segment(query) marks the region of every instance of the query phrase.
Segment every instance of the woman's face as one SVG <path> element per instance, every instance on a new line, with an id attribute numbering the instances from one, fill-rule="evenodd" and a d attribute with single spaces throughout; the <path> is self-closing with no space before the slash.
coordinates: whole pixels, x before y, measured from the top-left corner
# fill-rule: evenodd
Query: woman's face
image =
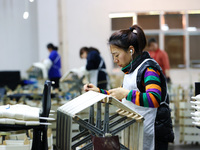
<path id="1" fill-rule="evenodd" d="M 87 57 L 87 53 L 88 52 L 84 51 L 81 56 L 82 59 L 86 59 Z"/>
<path id="2" fill-rule="evenodd" d="M 50 52 L 54 49 L 49 48 L 48 47 L 48 51 Z"/>
<path id="3" fill-rule="evenodd" d="M 132 56 L 130 52 L 131 51 L 127 51 L 127 52 L 120 48 L 114 45 L 110 45 L 110 50 L 113 57 L 114 64 L 115 62 L 119 67 L 123 67 L 121 68 L 128 66 L 126 65 L 130 64 L 131 60 L 132 60 Z"/>

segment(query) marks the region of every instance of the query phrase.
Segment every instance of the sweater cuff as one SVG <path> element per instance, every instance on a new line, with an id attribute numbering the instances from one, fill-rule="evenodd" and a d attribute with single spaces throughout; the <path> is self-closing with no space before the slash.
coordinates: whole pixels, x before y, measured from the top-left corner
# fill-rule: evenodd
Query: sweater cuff
<path id="1" fill-rule="evenodd" d="M 126 97 L 126 100 L 131 101 L 132 100 L 132 96 L 133 90 L 131 90 Z"/>
<path id="2" fill-rule="evenodd" d="M 111 94 L 107 91 L 102 89 L 98 90 L 101 91 L 99 92 L 105 94 L 109 95 Z"/>

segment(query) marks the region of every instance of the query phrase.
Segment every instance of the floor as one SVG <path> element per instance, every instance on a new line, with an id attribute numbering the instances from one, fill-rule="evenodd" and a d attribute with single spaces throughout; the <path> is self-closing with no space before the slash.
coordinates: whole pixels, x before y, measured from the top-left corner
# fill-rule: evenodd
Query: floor
<path id="1" fill-rule="evenodd" d="M 170 145 L 168 150 L 200 150 L 200 145 Z"/>
<path id="2" fill-rule="evenodd" d="M 200 150 L 200 142 L 199 143 L 191 144 L 184 144 L 179 142 L 179 127 L 177 126 L 176 125 L 175 130 L 178 132 L 175 132 L 175 140 L 173 144 L 170 144 L 168 150 Z M 199 141 L 200 141 L 200 137 L 199 136 Z"/>
<path id="3" fill-rule="evenodd" d="M 199 139 L 199 143 L 189 144 L 180 143 L 179 140 L 179 134 L 178 130 L 179 132 L 179 127 L 175 127 L 175 130 L 178 132 L 175 132 L 175 140 L 173 144 L 170 143 L 169 146 L 168 150 L 200 150 L 200 136 Z M 53 149 L 56 150 L 56 148 Z"/>

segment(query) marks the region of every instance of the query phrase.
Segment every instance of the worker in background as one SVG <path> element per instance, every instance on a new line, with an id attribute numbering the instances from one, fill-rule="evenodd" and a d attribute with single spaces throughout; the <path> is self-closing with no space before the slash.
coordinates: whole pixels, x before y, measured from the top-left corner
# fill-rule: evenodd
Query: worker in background
<path id="1" fill-rule="evenodd" d="M 90 83 L 92 83 L 96 86 L 100 87 L 102 89 L 107 89 L 108 83 L 108 76 L 106 70 L 106 66 L 104 61 L 100 55 L 100 54 L 99 50 L 93 47 L 82 47 L 80 50 L 80 57 L 83 59 L 87 59 L 86 70 L 89 71 L 89 77 Z"/>
<path id="2" fill-rule="evenodd" d="M 61 58 L 57 51 L 59 49 L 51 43 L 49 43 L 48 45 L 47 43 L 47 48 L 50 54 L 49 55 L 48 59 L 45 59 L 44 62 L 48 70 L 48 77 L 50 80 L 56 82 L 53 84 L 52 85 L 54 89 L 59 89 L 59 80 L 61 77 Z"/>
<path id="3" fill-rule="evenodd" d="M 170 77 L 170 72 L 169 74 L 170 67 L 168 55 L 165 51 L 159 49 L 157 42 L 154 38 L 150 38 L 148 41 L 148 51 L 150 55 L 160 66 L 161 67 L 164 74 L 167 80 L 167 83 L 170 83 L 171 82 Z"/>

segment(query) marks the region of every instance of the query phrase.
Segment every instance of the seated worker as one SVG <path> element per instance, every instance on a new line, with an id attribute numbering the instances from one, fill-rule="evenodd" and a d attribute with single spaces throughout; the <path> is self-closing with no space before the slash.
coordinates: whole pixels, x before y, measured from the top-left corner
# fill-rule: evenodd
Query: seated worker
<path id="1" fill-rule="evenodd" d="M 96 86 L 100 87 L 102 89 L 106 89 L 108 85 L 107 79 L 108 77 L 106 70 L 106 66 L 104 61 L 100 55 L 100 53 L 96 48 L 90 47 L 82 47 L 80 50 L 80 57 L 83 59 L 87 59 L 86 70 L 89 71 L 89 78 L 90 82 L 94 84 Z"/>

